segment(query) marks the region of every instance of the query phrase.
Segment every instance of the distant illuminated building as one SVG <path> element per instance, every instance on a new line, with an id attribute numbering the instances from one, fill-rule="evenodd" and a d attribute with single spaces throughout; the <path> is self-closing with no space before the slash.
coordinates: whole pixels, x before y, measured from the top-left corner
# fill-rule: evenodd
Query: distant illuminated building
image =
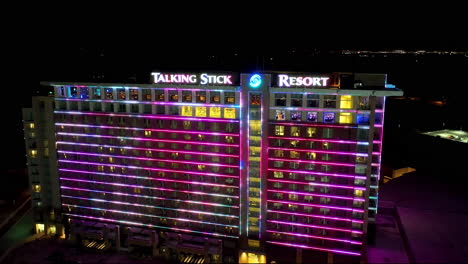
<path id="1" fill-rule="evenodd" d="M 376 212 L 385 101 L 385 96 L 400 96 L 403 92 L 386 84 L 386 74 L 306 74 L 292 73 L 222 74 L 164 73 L 154 72 L 152 84 L 56 83 L 42 83 L 54 87 L 55 97 L 54 119 L 63 217 L 68 219 L 70 237 L 119 249 L 139 247 L 147 248 L 155 255 L 169 256 L 186 252 L 203 256 L 206 261 L 243 262 L 279 260 L 289 252 L 298 260 L 314 255 L 324 258 L 347 256 L 358 259 L 364 255 L 367 223 L 374 220 Z"/>

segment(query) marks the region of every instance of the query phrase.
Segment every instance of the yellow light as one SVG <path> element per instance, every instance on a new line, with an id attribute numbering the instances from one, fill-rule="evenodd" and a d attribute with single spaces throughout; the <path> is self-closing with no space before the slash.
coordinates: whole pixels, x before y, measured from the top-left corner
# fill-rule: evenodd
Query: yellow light
<path id="1" fill-rule="evenodd" d="M 221 116 L 221 108 L 219 107 L 210 107 L 210 117 L 215 118 L 220 118 Z"/>
<path id="2" fill-rule="evenodd" d="M 56 229 L 55 225 L 51 225 L 48 230 L 48 234 L 51 235 L 55 235 L 56 233 Z"/>
<path id="3" fill-rule="evenodd" d="M 342 124 L 348 124 L 352 123 L 352 114 L 350 113 L 340 113 L 339 119 L 339 123 Z"/>
<path id="4" fill-rule="evenodd" d="M 29 127 L 32 129 L 36 128 L 35 127 L 35 124 L 34 123 L 30 123 Z"/>
<path id="5" fill-rule="evenodd" d="M 192 106 L 182 106 L 182 111 L 181 115 L 184 116 L 192 116 Z"/>
<path id="6" fill-rule="evenodd" d="M 235 119 L 236 117 L 236 109 L 234 108 L 224 108 L 224 118 L 226 118 Z"/>
<path id="7" fill-rule="evenodd" d="M 197 114 L 194 114 L 198 117 L 206 117 L 207 115 L 207 108 L 205 107 L 196 107 L 195 109 L 195 113 Z"/>
<path id="8" fill-rule="evenodd" d="M 34 192 L 40 192 L 41 190 L 41 186 L 39 185 L 33 185 L 33 188 Z"/>
<path id="9" fill-rule="evenodd" d="M 351 95 L 342 95 L 340 99 L 340 108 L 345 109 L 351 109 L 353 105 L 353 100 Z"/>
<path id="10" fill-rule="evenodd" d="M 37 224 L 35 225 L 36 229 L 36 233 L 40 233 L 44 232 L 45 228 L 45 225 L 43 224 Z"/>

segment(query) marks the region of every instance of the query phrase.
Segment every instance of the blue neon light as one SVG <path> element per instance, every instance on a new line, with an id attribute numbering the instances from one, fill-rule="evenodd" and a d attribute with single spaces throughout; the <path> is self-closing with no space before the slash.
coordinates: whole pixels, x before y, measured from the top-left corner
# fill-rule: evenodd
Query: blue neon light
<path id="1" fill-rule="evenodd" d="M 257 74 L 255 74 L 251 76 L 249 80 L 249 86 L 253 88 L 258 88 L 262 83 L 262 79 L 261 75 Z"/>

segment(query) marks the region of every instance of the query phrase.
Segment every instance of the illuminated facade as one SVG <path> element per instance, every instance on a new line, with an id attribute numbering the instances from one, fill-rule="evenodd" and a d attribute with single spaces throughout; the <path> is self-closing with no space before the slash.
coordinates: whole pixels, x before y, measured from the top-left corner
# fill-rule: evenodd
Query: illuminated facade
<path id="1" fill-rule="evenodd" d="M 55 99 L 54 117 L 62 209 L 63 216 L 69 219 L 69 235 L 87 241 L 95 240 L 116 248 L 145 247 L 155 255 L 172 255 L 187 252 L 204 256 L 206 261 L 264 261 L 277 258 L 273 252 L 277 248 L 297 250 L 296 258 L 301 262 L 303 252 L 321 252 L 359 257 L 363 255 L 367 225 L 375 217 L 381 150 L 385 96 L 402 95 L 401 91 L 387 85 L 384 74 L 354 74 L 352 87 L 343 87 L 341 74 L 320 75 L 256 74 L 225 75 L 217 74 L 175 74 L 153 73 L 153 84 L 44 83 L 54 87 Z"/>

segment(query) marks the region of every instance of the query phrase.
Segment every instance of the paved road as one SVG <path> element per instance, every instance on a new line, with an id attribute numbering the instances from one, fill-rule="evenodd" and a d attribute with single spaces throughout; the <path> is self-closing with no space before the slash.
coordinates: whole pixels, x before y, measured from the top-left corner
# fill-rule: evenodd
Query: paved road
<path id="1" fill-rule="evenodd" d="M 30 209 L 24 214 L 25 215 L 18 220 L 0 239 L 0 256 L 11 246 L 25 239 L 33 234 L 33 220 L 32 209 Z"/>

